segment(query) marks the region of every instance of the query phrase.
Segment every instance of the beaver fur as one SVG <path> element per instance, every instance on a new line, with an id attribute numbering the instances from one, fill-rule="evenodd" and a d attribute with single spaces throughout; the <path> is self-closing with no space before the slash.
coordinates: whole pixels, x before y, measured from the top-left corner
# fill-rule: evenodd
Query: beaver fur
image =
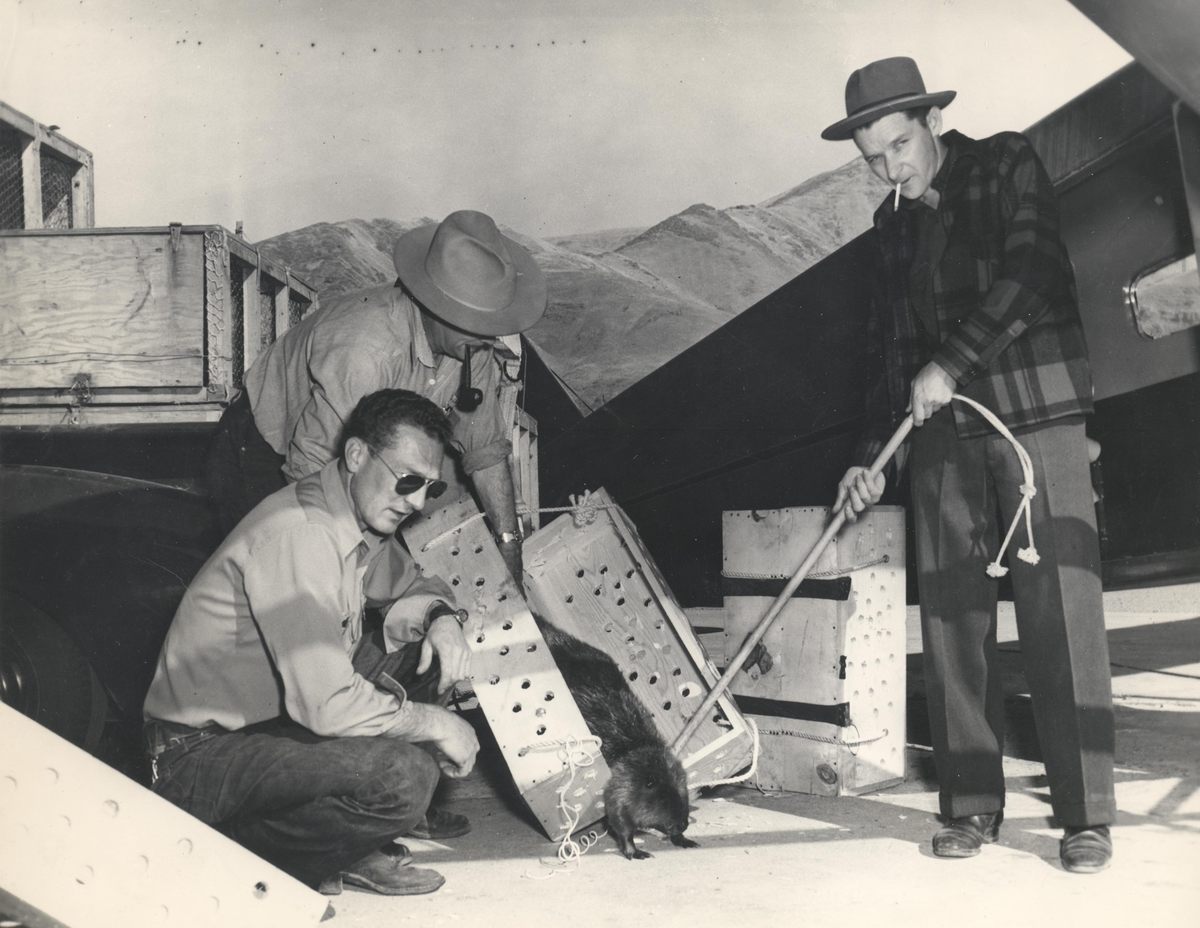
<path id="1" fill-rule="evenodd" d="M 699 846 L 683 835 L 689 823 L 690 809 L 686 776 L 678 759 L 659 733 L 654 720 L 629 687 L 620 670 L 610 656 L 553 625 L 539 616 L 534 616 L 562 676 L 591 732 L 601 739 L 601 752 L 612 773 L 603 795 L 608 828 L 625 857 L 639 860 L 653 856 L 635 845 L 633 834 L 650 829 L 662 832 L 678 847 Z"/>

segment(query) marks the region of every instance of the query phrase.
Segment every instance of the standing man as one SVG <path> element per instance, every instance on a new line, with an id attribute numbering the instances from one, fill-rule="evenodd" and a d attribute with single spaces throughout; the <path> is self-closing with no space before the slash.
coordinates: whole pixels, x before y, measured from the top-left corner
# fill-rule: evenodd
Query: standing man
<path id="1" fill-rule="evenodd" d="M 293 876 L 332 895 L 346 883 L 387 894 L 427 893 L 443 884 L 439 873 L 409 866 L 412 857 L 393 839 L 428 825 L 426 814 L 441 771 L 455 778 L 470 772 L 479 746 L 473 729 L 457 713 L 411 699 L 436 676 L 438 693 L 469 675 L 469 652 L 448 585 L 423 573 L 391 537 L 403 520 L 446 488 L 439 476 L 451 425 L 434 403 L 407 390 L 383 390 L 362 398 L 347 419 L 339 455 L 322 468 L 267 497 L 242 520 L 192 580 L 168 631 L 143 709 L 155 791 Z M 383 610 L 382 654 L 364 634 L 363 611 L 368 604 Z M 358 670 L 385 668 L 376 686 Z"/>
<path id="2" fill-rule="evenodd" d="M 1012 448 L 966 405 L 950 402 L 957 391 L 997 413 L 1032 457 L 1036 494 L 1030 502 L 1041 550 L 1010 561 L 1017 623 L 1056 819 L 1065 829 L 1059 856 L 1068 872 L 1095 872 L 1107 866 L 1112 852 L 1114 719 L 1084 418 L 1092 409 L 1092 385 L 1071 266 L 1059 233 L 1058 211 L 1049 178 L 1026 137 L 1006 132 L 978 142 L 952 130 L 942 135 L 942 111 L 955 92 L 928 93 L 916 64 L 910 58 L 887 58 L 853 72 L 846 86 L 846 116 L 821 133 L 826 140 L 853 139 L 874 174 L 894 189 L 873 216 L 880 253 L 867 353 L 879 366 L 867 402 L 867 427 L 833 503 L 851 518 L 881 497 L 885 479 L 868 480 L 867 468 L 908 408 L 915 422 L 909 461 L 928 699 L 944 826 L 933 836 L 933 852 L 942 857 L 970 857 L 998 838 L 1004 805 L 1002 680 L 996 645 L 997 585 L 984 566 L 998 547 L 998 519 L 1012 520 L 1021 499 L 1022 472 Z"/>
<path id="3" fill-rule="evenodd" d="M 519 360 L 499 338 L 526 330 L 540 319 L 546 308 L 546 279 L 526 249 L 500 233 L 492 219 L 481 212 L 462 210 L 403 235 L 393 247 L 397 284 L 349 293 L 331 300 L 269 346 L 245 374 L 245 389 L 223 414 L 209 453 L 208 477 L 226 533 L 260 500 L 285 484 L 314 473 L 335 457 L 342 424 L 360 397 L 383 388 L 403 388 L 425 396 L 448 413 L 462 454 L 461 465 L 473 482 L 507 566 L 518 586 L 522 584 L 521 533 L 509 460 Z"/>

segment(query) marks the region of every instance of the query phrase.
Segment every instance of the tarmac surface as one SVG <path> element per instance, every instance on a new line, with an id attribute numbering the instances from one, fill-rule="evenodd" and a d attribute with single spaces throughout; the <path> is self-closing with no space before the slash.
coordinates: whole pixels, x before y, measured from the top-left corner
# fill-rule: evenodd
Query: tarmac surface
<path id="1" fill-rule="evenodd" d="M 435 926 L 682 926 L 770 924 L 1009 926 L 1194 926 L 1200 924 L 1200 584 L 1105 594 L 1116 707 L 1118 817 L 1113 866 L 1100 874 L 1065 873 L 1057 859 L 1061 830 L 1051 824 L 1048 792 L 1023 678 L 1010 603 L 1002 605 L 999 636 L 1006 659 L 1006 699 L 1009 727 L 1005 764 L 1008 800 L 999 842 L 967 861 L 933 858 L 929 840 L 937 826 L 937 787 L 926 735 L 916 607 L 908 615 L 909 721 L 906 782 L 888 790 L 859 797 L 830 798 L 726 786 L 698 799 L 688 835 L 702 846 L 679 849 L 655 835 L 640 840 L 653 859 L 626 861 L 607 835 L 571 866 L 553 866 L 555 847 L 539 832 L 486 759 L 478 773 L 454 786 L 448 805 L 472 818 L 472 834 L 443 842 L 406 840 L 419 866 L 434 867 L 447 883 L 432 896 L 389 898 L 351 891 L 332 898 L 335 928 L 406 925 Z"/>
<path id="2" fill-rule="evenodd" d="M 910 606 L 907 618 L 907 737 L 905 782 L 889 789 L 857 797 L 825 797 L 726 785 L 697 798 L 688 836 L 701 847 L 680 849 L 654 834 L 638 840 L 653 859 L 627 861 L 605 835 L 576 862 L 555 866 L 556 846 L 545 838 L 516 794 L 497 752 L 485 752 L 471 777 L 449 783 L 442 802 L 472 819 L 471 834 L 442 842 L 405 839 L 419 866 L 434 868 L 447 878 L 441 890 L 423 897 L 384 897 L 350 889 L 332 898 L 331 928 L 380 928 L 384 926 L 530 928 L 605 926 L 691 928 L 754 924 L 866 926 L 1004 926 L 1072 928 L 1142 925 L 1151 928 L 1200 925 L 1200 583 L 1105 594 L 1115 698 L 1118 820 L 1113 830 L 1115 853 L 1111 868 L 1093 876 L 1066 873 L 1057 859 L 1061 830 L 1050 821 L 1049 798 L 1009 603 L 1000 606 L 999 637 L 1005 664 L 1007 807 L 999 842 L 966 861 L 933 858 L 929 841 L 937 826 L 937 783 L 928 744 L 917 612 Z M 59 923 L 0 890 L 0 927 L 59 928 Z"/>

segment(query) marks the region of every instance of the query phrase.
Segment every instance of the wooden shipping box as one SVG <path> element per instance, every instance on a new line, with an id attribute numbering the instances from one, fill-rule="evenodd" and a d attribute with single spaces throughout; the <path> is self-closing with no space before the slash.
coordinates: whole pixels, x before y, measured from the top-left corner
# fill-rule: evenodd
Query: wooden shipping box
<path id="1" fill-rule="evenodd" d="M 535 610 L 557 626 L 612 656 L 633 692 L 648 710 L 667 743 L 672 745 L 720 677 L 700 645 L 687 618 L 624 512 L 602 488 L 590 496 L 591 508 L 582 513 L 561 515 L 524 542 L 524 559 L 527 595 Z M 731 777 L 750 764 L 754 738 L 746 721 L 728 694 L 723 695 L 678 754 L 693 788 Z"/>
<path id="2" fill-rule="evenodd" d="M 548 837 L 556 841 L 604 816 L 602 793 L 611 773 L 598 751 L 588 741 L 590 733 L 556 666 L 527 605 L 514 584 L 472 497 L 465 495 L 406 523 L 402 532 L 412 554 L 426 573 L 441 577 L 451 585 L 460 607 L 468 610 L 470 617 L 465 632 L 472 655 L 472 688 L 516 786 Z"/>
<path id="3" fill-rule="evenodd" d="M 173 226 L 152 228 L 0 231 L 0 426 L 214 421 L 242 383 L 244 373 L 262 349 L 316 306 L 316 292 L 289 272 L 267 260 L 251 245 L 219 226 Z"/>
<path id="4" fill-rule="evenodd" d="M 472 687 L 517 787 L 548 836 L 554 840 L 598 820 L 604 813 L 602 794 L 611 773 L 587 739 L 592 736 L 551 657 L 529 609 L 612 656 L 670 745 L 719 678 L 625 513 L 602 490 L 592 494 L 588 520 L 564 513 L 524 541 L 526 603 L 512 582 L 477 506 L 468 495 L 407 523 L 402 531 L 410 550 L 425 572 L 445 578 L 470 616 L 466 634 L 472 651 Z M 753 733 L 730 697 L 724 695 L 679 755 L 693 788 L 732 776 L 752 761 Z M 576 767 L 567 760 L 566 746 L 586 747 L 595 759 L 589 766 Z"/>
<path id="5" fill-rule="evenodd" d="M 825 795 L 858 794 L 902 782 L 905 769 L 906 603 L 904 510 L 900 507 L 877 506 L 843 529 L 818 560 L 812 571 L 763 637 L 766 657 L 735 676 L 731 687 L 741 707 L 759 726 L 761 747 L 757 781 L 762 787 Z M 723 664 L 730 662 L 825 529 L 830 514 L 827 508 L 791 508 L 776 510 L 728 511 L 723 514 L 723 584 L 725 591 L 726 648 Z"/>

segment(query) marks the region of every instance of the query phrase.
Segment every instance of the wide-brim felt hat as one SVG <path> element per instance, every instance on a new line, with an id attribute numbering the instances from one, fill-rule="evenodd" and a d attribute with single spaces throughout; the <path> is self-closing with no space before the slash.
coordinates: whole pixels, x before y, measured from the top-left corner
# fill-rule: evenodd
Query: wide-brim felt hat
<path id="1" fill-rule="evenodd" d="M 956 97 L 956 91 L 928 93 L 918 67 L 913 59 L 906 57 L 892 57 L 873 62 L 853 72 L 847 82 L 845 91 L 846 117 L 832 124 L 821 133 L 822 138 L 828 140 L 851 140 L 854 130 L 893 112 L 930 106 L 945 107 Z"/>
<path id="2" fill-rule="evenodd" d="M 521 332 L 538 322 L 546 310 L 547 289 L 544 275 L 529 252 L 516 241 L 500 233 L 491 217 L 474 210 L 459 210 L 448 215 L 444 220 L 412 230 L 398 239 L 393 248 L 394 265 L 401 282 L 427 311 L 457 329 L 481 336 L 504 336 Z"/>

